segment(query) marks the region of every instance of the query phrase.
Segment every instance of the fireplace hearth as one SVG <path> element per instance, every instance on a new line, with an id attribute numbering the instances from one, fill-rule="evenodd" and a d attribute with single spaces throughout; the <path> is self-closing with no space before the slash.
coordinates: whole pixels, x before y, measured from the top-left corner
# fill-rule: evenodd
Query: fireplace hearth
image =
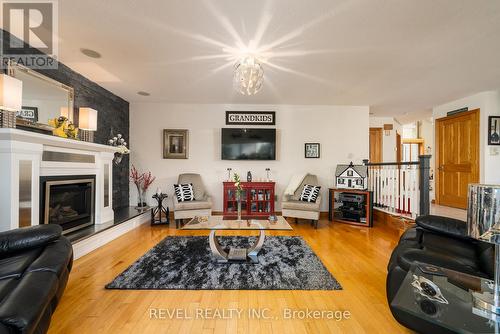
<path id="1" fill-rule="evenodd" d="M 63 235 L 95 224 L 95 175 L 82 175 L 80 176 L 59 176 L 41 177 L 40 196 L 40 223 L 47 224 L 59 224 L 63 229 Z"/>

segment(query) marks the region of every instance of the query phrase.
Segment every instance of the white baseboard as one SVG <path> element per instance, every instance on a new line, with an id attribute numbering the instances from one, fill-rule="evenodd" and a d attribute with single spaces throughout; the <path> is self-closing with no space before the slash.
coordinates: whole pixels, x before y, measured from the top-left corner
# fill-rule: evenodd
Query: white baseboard
<path id="1" fill-rule="evenodd" d="M 118 225 L 110 228 L 95 235 L 75 243 L 73 246 L 74 258 L 75 260 L 99 248 L 113 240 L 147 222 L 150 222 L 151 216 L 150 212 L 148 211 L 141 215 L 134 218 L 128 221 Z"/>

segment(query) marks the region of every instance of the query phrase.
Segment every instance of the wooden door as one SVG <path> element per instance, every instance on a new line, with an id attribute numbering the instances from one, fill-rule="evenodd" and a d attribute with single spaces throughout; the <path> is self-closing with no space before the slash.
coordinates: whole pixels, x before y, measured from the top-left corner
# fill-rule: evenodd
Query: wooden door
<path id="1" fill-rule="evenodd" d="M 436 178 L 436 200 L 437 204 L 447 206 L 466 209 L 467 205 L 467 192 L 469 183 L 479 183 L 479 137 L 480 111 L 478 109 L 436 120 L 436 165 L 437 169 Z"/>
<path id="2" fill-rule="evenodd" d="M 371 163 L 378 163 L 383 162 L 382 153 L 382 133 L 383 129 L 381 128 L 370 128 L 369 142 L 370 148 L 370 153 L 369 151 L 370 156 L 369 158 Z"/>

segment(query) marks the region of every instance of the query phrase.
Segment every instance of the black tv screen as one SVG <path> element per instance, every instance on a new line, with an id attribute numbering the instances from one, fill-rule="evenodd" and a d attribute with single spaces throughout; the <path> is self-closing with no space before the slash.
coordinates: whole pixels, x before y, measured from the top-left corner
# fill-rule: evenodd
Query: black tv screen
<path id="1" fill-rule="evenodd" d="M 222 128 L 222 160 L 276 160 L 276 129 L 249 129 L 227 128 Z"/>

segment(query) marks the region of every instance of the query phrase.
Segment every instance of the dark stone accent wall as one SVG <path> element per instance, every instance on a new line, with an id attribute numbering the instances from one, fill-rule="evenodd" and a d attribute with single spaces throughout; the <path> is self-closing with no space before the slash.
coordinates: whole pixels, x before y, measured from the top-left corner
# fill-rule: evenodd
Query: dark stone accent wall
<path id="1" fill-rule="evenodd" d="M 114 135 L 121 133 L 129 144 L 130 143 L 129 130 L 130 126 L 129 121 L 129 103 L 120 97 L 107 90 L 76 72 L 65 65 L 59 62 L 57 70 L 35 70 L 74 89 L 74 107 L 75 123 L 77 123 L 78 117 L 78 109 L 81 107 L 89 107 L 98 110 L 98 129 L 94 136 L 94 142 L 102 144 L 107 144 L 108 139 Z M 113 209 L 129 206 L 129 157 L 125 156 L 119 166 L 113 165 Z M 6 31 L 2 31 L 1 37 L 10 33 Z M 3 37 L 1 43 L 7 43 L 6 39 Z"/>

